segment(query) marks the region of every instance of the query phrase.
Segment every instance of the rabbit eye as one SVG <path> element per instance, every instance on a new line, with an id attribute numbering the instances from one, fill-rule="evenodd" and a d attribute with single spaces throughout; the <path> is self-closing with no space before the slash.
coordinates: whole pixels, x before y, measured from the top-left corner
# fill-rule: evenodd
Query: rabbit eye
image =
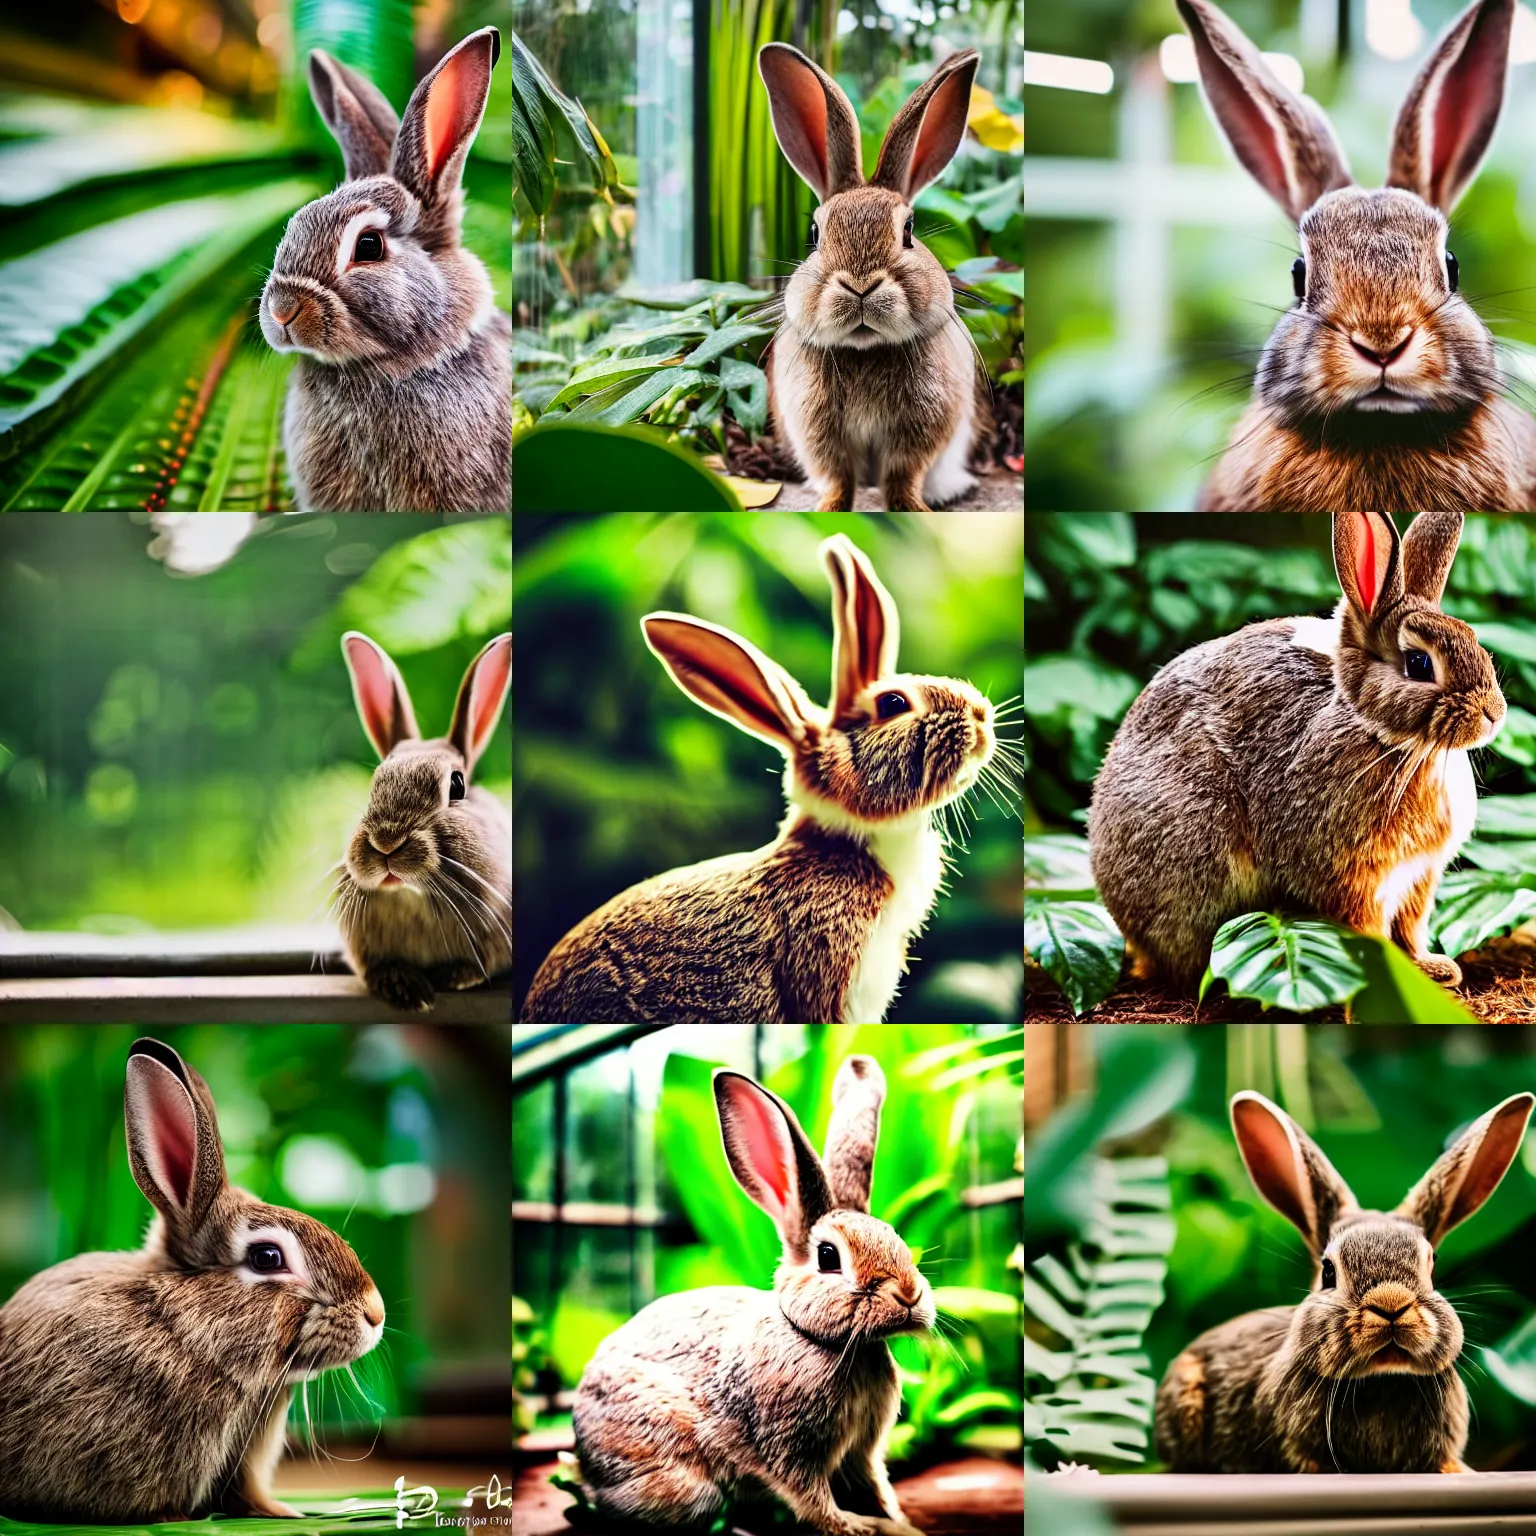
<path id="1" fill-rule="evenodd" d="M 876 701 L 877 717 L 883 720 L 910 711 L 911 705 L 908 699 L 901 693 L 894 690 L 880 694 Z"/>
<path id="2" fill-rule="evenodd" d="M 1454 254 L 1447 250 L 1446 255 L 1446 267 L 1449 290 L 1453 293 L 1457 291 L 1459 283 L 1459 264 Z"/>
<path id="3" fill-rule="evenodd" d="M 1306 281 L 1306 264 L 1303 258 L 1298 257 L 1292 264 L 1291 272 L 1295 296 L 1299 299 L 1305 299 Z"/>
<path id="4" fill-rule="evenodd" d="M 384 258 L 384 249 L 382 237 L 377 231 L 368 230 L 361 233 L 357 240 L 353 257 L 354 262 L 377 262 Z"/>
<path id="5" fill-rule="evenodd" d="M 287 1268 L 281 1248 L 273 1242 L 251 1244 L 246 1253 L 246 1261 L 250 1268 L 258 1273 L 279 1273 Z"/>
<path id="6" fill-rule="evenodd" d="M 824 1242 L 818 1245 L 817 1258 L 819 1271 L 823 1273 L 836 1273 L 841 1271 L 840 1258 L 837 1248 L 832 1244 Z"/>
<path id="7" fill-rule="evenodd" d="M 908 215 L 903 227 L 903 246 L 909 249 L 913 247 L 914 215 Z"/>
<path id="8" fill-rule="evenodd" d="M 464 776 L 462 772 L 455 770 L 450 774 L 449 793 L 450 802 L 463 800 L 466 792 Z"/>
<path id="9" fill-rule="evenodd" d="M 809 240 L 813 250 L 819 248 L 819 228 L 813 215 L 810 224 Z"/>
<path id="10" fill-rule="evenodd" d="M 1323 1258 L 1321 1268 L 1321 1289 L 1327 1290 L 1335 1288 L 1337 1283 L 1336 1267 L 1331 1259 Z"/>
<path id="11" fill-rule="evenodd" d="M 1419 650 L 1406 652 L 1404 660 L 1405 675 L 1411 680 L 1432 683 L 1435 679 L 1433 660 L 1426 652 Z"/>

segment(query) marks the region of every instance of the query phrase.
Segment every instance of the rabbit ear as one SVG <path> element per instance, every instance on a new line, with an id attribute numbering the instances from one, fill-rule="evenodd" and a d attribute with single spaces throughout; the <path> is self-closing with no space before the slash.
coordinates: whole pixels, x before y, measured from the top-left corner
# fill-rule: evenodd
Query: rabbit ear
<path id="1" fill-rule="evenodd" d="M 680 688 L 710 711 L 791 754 L 817 744 L 822 731 L 799 684 L 746 640 L 726 630 L 682 614 L 652 613 L 641 620 L 645 640 Z"/>
<path id="2" fill-rule="evenodd" d="M 462 212 L 461 176 L 467 155 L 485 112 L 493 69 L 501 53 L 498 29 L 487 25 L 453 47 L 415 89 L 405 111 L 395 144 L 392 172 L 420 201 L 424 212 L 418 232 L 424 231 L 430 249 L 434 236 L 439 243 L 454 239 Z"/>
<path id="3" fill-rule="evenodd" d="M 775 135 L 788 161 L 824 202 L 832 195 L 863 185 L 862 152 L 859 125 L 851 104 L 837 83 L 809 58 L 785 43 L 769 43 L 759 50 L 758 67 L 769 97 Z"/>
<path id="4" fill-rule="evenodd" d="M 1354 1196 L 1318 1147 L 1289 1116 L 1261 1094 L 1245 1090 L 1232 1097 L 1231 1118 L 1238 1147 L 1255 1186 L 1264 1199 L 1298 1228 L 1314 1255 L 1320 1254 L 1339 1215 L 1356 1207 Z"/>
<path id="5" fill-rule="evenodd" d="M 833 1207 L 822 1166 L 789 1107 L 751 1079 L 734 1071 L 718 1070 L 713 1074 L 713 1087 L 725 1153 L 735 1177 L 748 1196 L 775 1220 L 788 1253 L 802 1261 L 808 1258 L 809 1228 Z"/>
<path id="6" fill-rule="evenodd" d="M 965 133 L 971 90 L 980 59 L 979 51 L 972 49 L 950 55 L 900 109 L 885 136 L 876 170 L 870 184 L 892 190 L 909 202 L 921 189 L 939 177 L 953 157 Z"/>
<path id="7" fill-rule="evenodd" d="M 832 585 L 833 650 L 832 711 L 834 720 L 845 715 L 860 692 L 879 678 L 889 676 L 895 670 L 899 641 L 899 620 L 894 602 L 878 579 L 867 557 L 843 534 L 835 534 L 821 545 L 821 554 Z"/>
<path id="8" fill-rule="evenodd" d="M 1513 1095 L 1479 1118 L 1436 1162 L 1397 1208 L 1396 1214 L 1421 1226 L 1432 1246 L 1438 1245 L 1443 1236 L 1479 1209 L 1493 1193 L 1519 1151 L 1536 1098 L 1529 1092 Z"/>
<path id="9" fill-rule="evenodd" d="M 1335 513 L 1333 520 L 1333 545 L 1335 569 L 1343 594 L 1362 619 L 1368 620 L 1389 608 L 1403 597 L 1404 587 L 1397 529 L 1389 515 L 1375 512 L 1365 513 Z"/>
<path id="10" fill-rule="evenodd" d="M 1209 0 L 1176 0 L 1179 11 L 1193 41 L 1208 106 L 1242 164 L 1295 222 L 1327 190 L 1351 185 L 1352 178 L 1345 156 L 1322 109 L 1307 97 L 1294 94 L 1275 77 L 1251 41 Z"/>
<path id="11" fill-rule="evenodd" d="M 1507 73 L 1515 0 L 1475 0 L 1445 33 L 1416 76 L 1400 110 L 1395 126 L 1387 186 L 1410 190 L 1447 214 L 1471 181 L 1489 145 L 1501 111 Z"/>
<path id="12" fill-rule="evenodd" d="M 512 635 L 508 633 L 498 636 L 485 646 L 468 668 L 457 696 L 449 739 L 465 761 L 467 769 L 472 769 L 490 738 L 502 711 L 510 686 Z"/>
<path id="13" fill-rule="evenodd" d="M 1401 551 L 1405 592 L 1437 604 L 1441 601 L 1464 526 L 1464 514 L 1459 511 L 1429 511 L 1419 515 L 1402 536 Z"/>
<path id="14" fill-rule="evenodd" d="M 419 739 L 419 732 L 405 683 L 394 663 L 376 643 L 359 632 L 347 632 L 342 639 L 344 656 L 351 678 L 357 710 L 365 730 L 382 760 L 402 741 Z"/>
<path id="15" fill-rule="evenodd" d="M 129 1048 L 124 1095 L 125 1127 L 130 1166 L 138 1187 L 177 1233 L 196 1227 L 227 1182 L 212 1097 L 202 1079 L 188 1069 L 174 1050 L 155 1039 L 140 1038 Z"/>
<path id="16" fill-rule="evenodd" d="M 832 1091 L 833 1112 L 828 1127 L 823 1160 L 831 1198 L 835 1207 L 868 1213 L 872 1178 L 872 1165 L 878 1139 L 880 1115 L 886 1092 L 885 1078 L 875 1058 L 857 1054 L 844 1061 L 835 1078 Z"/>
<path id="17" fill-rule="evenodd" d="M 321 49 L 312 50 L 309 61 L 310 91 L 318 112 L 343 151 L 346 179 L 355 180 L 384 173 L 388 168 L 400 120 L 383 94 L 365 77 L 342 64 Z"/>

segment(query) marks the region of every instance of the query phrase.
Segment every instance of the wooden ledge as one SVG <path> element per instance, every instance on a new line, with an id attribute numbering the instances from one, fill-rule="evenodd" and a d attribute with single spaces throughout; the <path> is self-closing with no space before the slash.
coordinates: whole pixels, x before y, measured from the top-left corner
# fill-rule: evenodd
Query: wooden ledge
<path id="1" fill-rule="evenodd" d="M 1330 1475 L 1231 1475 L 1159 1474 L 1034 1476 L 1032 1486 L 1047 1485 L 1053 1500 L 1080 1499 L 1101 1505 L 1128 1536 L 1345 1536 L 1394 1536 L 1401 1531 L 1440 1536 L 1471 1536 L 1480 1532 L 1536 1534 L 1536 1472 L 1494 1472 L 1463 1475 L 1340 1474 Z"/>
<path id="2" fill-rule="evenodd" d="M 424 1014 L 407 1014 L 387 1007 L 352 976 L 275 976 L 96 977 L 88 978 L 0 979 L 0 1023 L 135 1023 L 146 1024 L 236 1023 L 241 1024 L 320 1023 L 356 1024 L 418 1022 L 446 1025 L 511 1023 L 511 994 L 505 983 L 464 992 L 439 992 L 435 1008 Z"/>

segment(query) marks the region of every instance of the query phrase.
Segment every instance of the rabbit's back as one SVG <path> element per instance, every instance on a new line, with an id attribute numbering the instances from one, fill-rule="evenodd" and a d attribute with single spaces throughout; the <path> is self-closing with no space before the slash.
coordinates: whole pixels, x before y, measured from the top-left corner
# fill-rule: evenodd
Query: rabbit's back
<path id="1" fill-rule="evenodd" d="M 397 380 L 373 365 L 339 367 L 301 356 L 291 377 L 285 409 L 285 444 L 301 510 L 390 511 L 506 511 L 510 498 L 509 317 L 498 308 L 464 348 L 431 367 Z"/>
<path id="2" fill-rule="evenodd" d="M 272 1340 L 215 1338 L 197 1325 L 202 1312 L 187 1305 L 190 1277 L 158 1271 L 139 1253 L 92 1253 L 74 1257 L 28 1280 L 0 1311 L 0 1510 L 11 1516 L 110 1521 L 187 1517 L 209 1506 L 221 1475 L 232 1469 L 247 1441 L 259 1403 L 252 1371 L 269 1371 Z M 52 1449 L 39 1457 L 41 1442 Z"/>
<path id="3" fill-rule="evenodd" d="M 577 925 L 551 950 L 530 986 L 522 1017 L 529 1022 L 600 1022 L 663 1019 L 673 1022 L 839 1022 L 862 945 L 891 887 L 890 879 L 866 850 L 845 838 L 814 837 L 777 843 L 751 853 L 728 855 L 664 873 L 622 892 Z"/>

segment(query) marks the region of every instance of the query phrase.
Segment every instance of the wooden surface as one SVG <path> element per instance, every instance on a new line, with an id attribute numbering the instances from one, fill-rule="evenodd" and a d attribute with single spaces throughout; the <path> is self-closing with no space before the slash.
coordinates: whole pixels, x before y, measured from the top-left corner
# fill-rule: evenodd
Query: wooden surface
<path id="1" fill-rule="evenodd" d="M 1022 1469 L 979 1457 L 938 1466 L 911 1478 L 897 1479 L 894 1485 L 908 1519 L 928 1536 L 1021 1536 L 1024 1511 L 1024 1483 Z M 573 1529 L 563 1513 L 575 1502 L 547 1481 L 556 1464 L 551 1461 L 529 1465 L 519 1472 L 514 1490 L 512 1536 L 571 1536 Z M 751 1530 L 742 1528 L 740 1536 L 756 1536 Z"/>
<path id="2" fill-rule="evenodd" d="M 1114 1476 L 1050 1476 L 1052 1494 L 1093 1501 L 1111 1513 L 1124 1536 L 1239 1536 L 1390 1536 L 1410 1531 L 1422 1536 L 1473 1536 L 1484 1531 L 1523 1536 L 1536 1531 L 1536 1471 L 1456 1475 L 1231 1475 L 1161 1474 Z"/>
<path id="3" fill-rule="evenodd" d="M 434 1010 L 421 1014 L 402 1014 L 372 996 L 358 979 L 349 974 L 218 976 L 98 976 L 27 979 L 0 976 L 0 1023 L 134 1023 L 148 1025 L 202 1023 L 339 1023 L 358 1024 L 414 1021 L 441 1024 L 511 1024 L 511 996 L 506 982 L 465 992 L 439 992 Z"/>

